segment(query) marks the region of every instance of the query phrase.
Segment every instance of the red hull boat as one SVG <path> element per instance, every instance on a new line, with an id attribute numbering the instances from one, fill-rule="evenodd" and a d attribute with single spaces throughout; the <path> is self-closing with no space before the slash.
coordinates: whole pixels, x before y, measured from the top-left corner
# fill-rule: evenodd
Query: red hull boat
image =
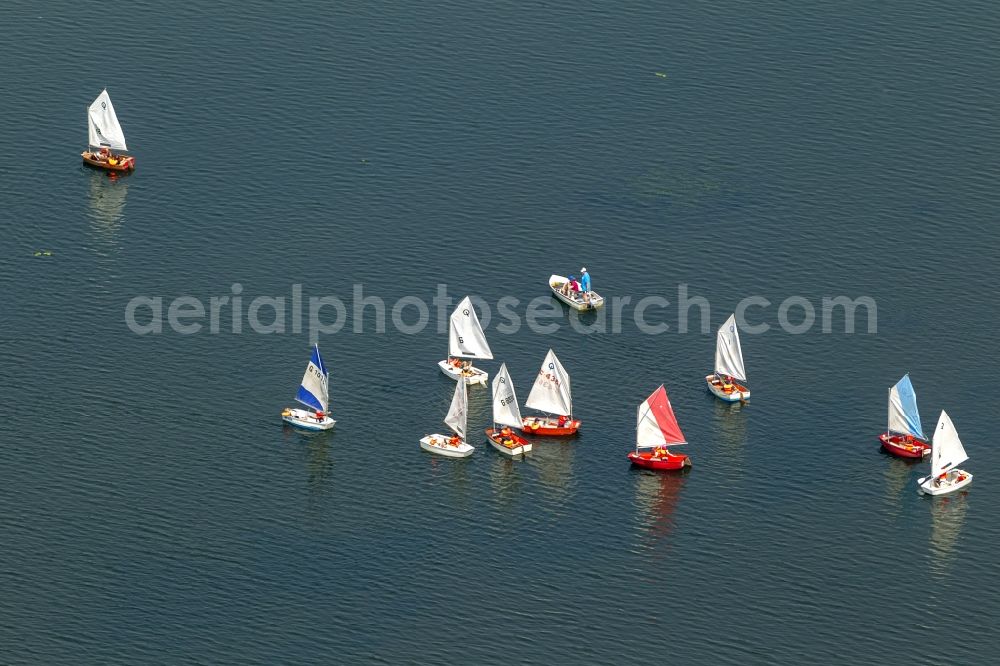
<path id="1" fill-rule="evenodd" d="M 636 449 L 628 454 L 628 458 L 632 464 L 647 469 L 659 471 L 679 470 L 692 466 L 688 455 L 670 453 L 668 447 L 686 444 L 685 438 L 680 428 L 663 384 L 637 408 Z"/>
<path id="2" fill-rule="evenodd" d="M 684 454 L 673 454 L 668 451 L 664 453 L 657 454 L 654 452 L 639 452 L 633 451 L 628 454 L 628 458 L 633 465 L 647 469 L 659 471 L 680 470 L 691 466 L 690 457 Z"/>
<path id="3" fill-rule="evenodd" d="M 931 447 L 929 443 L 909 435 L 901 435 L 882 433 L 879 436 L 879 440 L 883 448 L 888 452 L 899 457 L 910 458 L 920 458 L 931 453 Z"/>
<path id="4" fill-rule="evenodd" d="M 565 420 L 561 426 L 557 419 L 545 418 L 527 417 L 523 419 L 523 424 L 521 429 L 525 434 L 543 436 L 570 436 L 576 434 L 581 425 L 581 421 L 577 420 Z"/>

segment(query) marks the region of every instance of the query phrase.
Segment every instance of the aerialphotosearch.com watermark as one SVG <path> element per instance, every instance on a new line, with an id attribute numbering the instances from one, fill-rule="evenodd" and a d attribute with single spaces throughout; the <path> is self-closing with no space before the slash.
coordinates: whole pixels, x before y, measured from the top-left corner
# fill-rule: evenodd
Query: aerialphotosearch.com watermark
<path id="1" fill-rule="evenodd" d="M 446 333 L 449 317 L 458 299 L 449 295 L 447 285 L 439 283 L 430 303 L 418 296 L 404 295 L 389 303 L 382 297 L 365 293 L 363 284 L 353 284 L 351 297 L 346 300 L 336 295 L 304 296 L 301 283 L 292 284 L 289 296 L 260 295 L 249 299 L 240 283 L 233 283 L 226 295 L 214 295 L 205 300 L 188 294 L 167 301 L 163 296 L 136 296 L 127 303 L 124 313 L 128 328 L 137 335 L 162 334 L 166 328 L 180 335 L 203 333 L 308 334 L 311 344 L 321 337 L 349 330 L 354 333 L 386 333 L 390 323 L 394 331 L 408 335 L 421 334 L 430 323 L 433 310 L 437 334 Z M 678 284 L 675 301 L 656 294 L 634 299 L 629 295 L 606 298 L 604 307 L 579 313 L 560 304 L 552 295 L 538 296 L 525 303 L 513 296 L 503 296 L 492 304 L 476 296 L 470 296 L 484 328 L 511 335 L 526 327 L 535 334 L 554 334 L 566 326 L 582 334 L 622 333 L 628 325 L 643 334 L 711 332 L 711 306 L 705 296 L 691 295 L 687 284 Z M 814 331 L 818 322 L 821 333 L 840 332 L 854 334 L 857 315 L 862 312 L 867 334 L 877 333 L 877 304 L 871 297 L 824 296 L 816 303 L 802 296 L 788 296 L 777 305 L 777 328 L 794 336 Z M 772 300 L 758 295 L 744 298 L 724 313 L 734 312 L 740 332 L 752 335 L 769 332 Z"/>

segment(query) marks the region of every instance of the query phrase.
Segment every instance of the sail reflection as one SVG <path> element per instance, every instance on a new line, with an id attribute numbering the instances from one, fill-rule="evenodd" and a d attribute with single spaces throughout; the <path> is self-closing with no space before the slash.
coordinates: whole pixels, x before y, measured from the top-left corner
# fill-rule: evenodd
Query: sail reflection
<path id="1" fill-rule="evenodd" d="M 954 548 L 959 538 L 968 506 L 968 501 L 965 492 L 960 492 L 955 494 L 933 498 L 931 502 L 931 520 L 930 551 L 932 558 L 932 568 L 939 574 L 945 573 L 950 566 L 955 556 Z"/>
<path id="2" fill-rule="evenodd" d="M 563 503 L 567 499 L 569 489 L 574 480 L 573 473 L 573 463 L 576 449 L 579 445 L 576 440 L 551 438 L 544 442 L 541 438 L 534 438 L 531 460 L 538 473 L 538 478 L 548 499 Z"/>
<path id="3" fill-rule="evenodd" d="M 887 458 L 884 470 L 886 501 L 897 513 L 902 505 L 902 497 L 912 482 L 914 469 L 920 463 L 920 459 L 906 459 L 897 457 L 885 451 L 880 447 L 883 457 Z"/>
<path id="4" fill-rule="evenodd" d="M 739 402 L 726 403 L 709 396 L 713 403 L 713 428 L 725 454 L 722 459 L 727 467 L 741 475 L 745 466 L 746 453 L 747 405 Z"/>
<path id="5" fill-rule="evenodd" d="M 686 482 L 687 472 L 657 473 L 633 469 L 636 480 L 637 503 L 649 534 L 657 540 L 667 537 L 672 531 L 675 525 L 674 514 L 683 486 Z"/>
<path id="6" fill-rule="evenodd" d="M 324 491 L 332 475 L 333 463 L 330 452 L 329 436 L 321 436 L 327 433 L 317 433 L 316 437 L 310 437 L 307 446 L 307 481 L 311 492 L 320 493 Z"/>
<path id="7" fill-rule="evenodd" d="M 521 460 L 522 456 L 509 456 L 490 449 L 491 459 L 490 468 L 490 482 L 495 498 L 499 503 L 504 505 L 514 502 L 520 494 L 522 478 L 521 468 L 526 462 Z"/>
<path id="8" fill-rule="evenodd" d="M 90 174 L 89 189 L 88 213 L 91 229 L 98 235 L 109 241 L 115 241 L 123 221 L 128 188 L 127 179 L 121 176 L 110 177 L 102 172 L 94 172 Z"/>

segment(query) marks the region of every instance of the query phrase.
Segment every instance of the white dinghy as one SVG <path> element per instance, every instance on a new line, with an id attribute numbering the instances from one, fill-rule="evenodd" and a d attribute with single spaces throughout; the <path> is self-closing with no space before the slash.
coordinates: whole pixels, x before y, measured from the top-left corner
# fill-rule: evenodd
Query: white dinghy
<path id="1" fill-rule="evenodd" d="M 970 484 L 973 478 L 972 474 L 957 468 L 956 466 L 969 459 L 950 417 L 942 410 L 932 440 L 931 463 L 931 474 L 918 480 L 920 492 L 929 495 L 941 495 L 956 491 Z"/>
<path id="2" fill-rule="evenodd" d="M 460 458 L 469 456 L 474 452 L 474 448 L 465 441 L 468 409 L 467 392 L 467 383 L 461 381 L 456 383 L 456 387 L 449 411 L 444 421 L 452 430 L 454 434 L 450 436 L 439 434 L 427 435 L 420 440 L 421 448 L 429 452 L 448 457 Z"/>
<path id="3" fill-rule="evenodd" d="M 548 283 L 553 294 L 559 300 L 578 311 L 584 311 L 596 309 L 604 305 L 604 298 L 594 291 L 590 291 L 589 300 L 584 298 L 582 292 L 571 289 L 563 290 L 569 281 L 569 278 L 560 275 L 552 274 L 549 279 Z"/>
<path id="4" fill-rule="evenodd" d="M 486 430 L 486 434 L 494 448 L 503 453 L 510 456 L 522 455 L 532 450 L 532 444 L 515 433 L 513 429 L 522 427 L 522 421 L 513 384 L 505 364 L 502 365 L 492 384 L 492 406 L 494 427 Z"/>
<path id="5" fill-rule="evenodd" d="M 718 330 L 715 359 L 714 374 L 705 377 L 709 391 L 722 400 L 728 402 L 746 401 L 750 396 L 750 391 L 746 384 L 746 375 L 738 331 L 735 320 L 735 314 L 732 314 Z"/>
<path id="6" fill-rule="evenodd" d="M 470 298 L 466 296 L 458 305 L 450 316 L 449 331 L 449 357 L 437 363 L 443 374 L 456 381 L 463 378 L 466 384 L 481 384 L 485 386 L 489 376 L 487 372 L 473 366 L 470 359 L 492 359 L 493 356 Z"/>
<path id="7" fill-rule="evenodd" d="M 335 425 L 336 421 L 327 415 L 329 399 L 328 387 L 329 375 L 322 360 L 319 350 L 318 345 L 315 345 L 295 399 L 311 409 L 285 408 L 282 413 L 282 420 L 290 425 L 309 430 L 329 430 Z"/>

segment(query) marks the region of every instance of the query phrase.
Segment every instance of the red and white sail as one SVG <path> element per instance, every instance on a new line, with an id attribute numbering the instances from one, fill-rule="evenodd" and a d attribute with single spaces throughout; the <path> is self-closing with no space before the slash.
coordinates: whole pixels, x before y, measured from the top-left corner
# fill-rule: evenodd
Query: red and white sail
<path id="1" fill-rule="evenodd" d="M 675 446 L 687 443 L 680 428 L 664 387 L 662 384 L 658 389 L 651 394 L 644 402 L 639 405 L 637 412 L 637 432 L 636 449 L 653 448 L 660 446 Z"/>

